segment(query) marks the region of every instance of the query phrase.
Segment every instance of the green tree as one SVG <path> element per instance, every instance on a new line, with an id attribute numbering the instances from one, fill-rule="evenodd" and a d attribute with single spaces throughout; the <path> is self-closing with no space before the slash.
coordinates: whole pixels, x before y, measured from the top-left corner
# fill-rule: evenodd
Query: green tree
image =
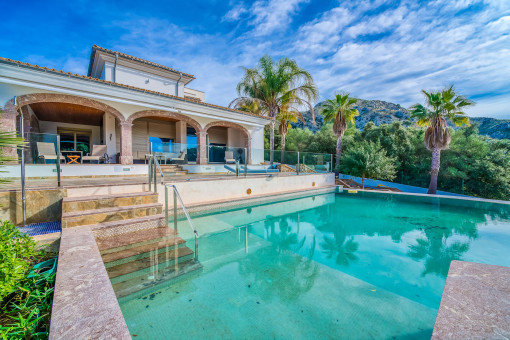
<path id="1" fill-rule="evenodd" d="M 278 131 L 281 137 L 281 154 L 280 161 L 283 165 L 284 161 L 284 157 L 286 144 L 286 136 L 289 130 L 292 129 L 291 123 L 295 122 L 299 119 L 304 122 L 304 119 L 302 115 L 299 111 L 290 111 L 285 107 L 277 114 L 277 119 L 279 124 Z"/>
<path id="2" fill-rule="evenodd" d="M 274 135 L 276 116 L 285 107 L 289 110 L 298 111 L 301 107 L 305 106 L 309 107 L 313 119 L 315 119 L 312 101 L 316 100 L 318 96 L 318 90 L 310 73 L 298 66 L 296 61 L 286 58 L 280 59 L 277 63 L 269 56 L 266 55 L 260 59 L 257 67 L 253 68 L 244 68 L 244 76 L 237 86 L 237 90 L 239 97 L 235 99 L 230 103 L 229 107 L 240 108 L 246 108 L 256 103 L 258 104 L 259 114 L 266 115 L 271 118 L 270 131 L 270 162 L 273 163 L 274 155 Z"/>
<path id="3" fill-rule="evenodd" d="M 441 151 L 449 147 L 451 139 L 450 132 L 447 126 L 448 120 L 457 126 L 464 124 L 469 125 L 469 120 L 463 109 L 474 104 L 473 102 L 455 92 L 452 85 L 440 91 L 433 91 L 429 92 L 422 90 L 426 98 L 426 107 L 420 104 L 416 104 L 411 107 L 411 116 L 417 119 L 417 126 L 427 126 L 424 140 L 427 148 L 432 152 L 432 156 L 428 194 L 436 194 L 437 190 L 437 182 L 440 166 L 440 157 Z"/>
<path id="4" fill-rule="evenodd" d="M 342 157 L 342 161 L 338 170 L 344 173 L 363 178 L 362 179 L 362 186 L 364 189 L 364 181 L 366 177 L 375 179 L 388 180 L 393 180 L 395 177 L 396 169 L 394 164 L 396 159 L 387 156 L 385 150 L 381 148 L 380 144 L 366 141 L 362 141 L 362 142 L 346 151 Z"/>
<path id="5" fill-rule="evenodd" d="M 328 99 L 322 106 L 320 111 L 324 116 L 324 122 L 333 122 L 333 133 L 337 136 L 336 151 L 336 159 L 335 168 L 338 168 L 342 152 L 342 138 L 347 128 L 348 123 L 354 124 L 355 117 L 359 115 L 358 110 L 353 108 L 353 105 L 357 102 L 356 98 L 349 97 L 349 94 L 337 94 L 334 99 Z"/>

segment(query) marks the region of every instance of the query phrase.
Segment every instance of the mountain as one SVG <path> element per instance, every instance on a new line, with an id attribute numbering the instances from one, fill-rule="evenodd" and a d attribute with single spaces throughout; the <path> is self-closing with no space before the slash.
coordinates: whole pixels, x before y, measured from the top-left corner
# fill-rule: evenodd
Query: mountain
<path id="1" fill-rule="evenodd" d="M 414 124 L 410 117 L 409 111 L 405 108 L 398 104 L 377 100 L 369 100 L 359 99 L 355 107 L 361 113 L 356 119 L 356 128 L 362 130 L 368 122 L 372 122 L 376 125 L 386 124 L 390 124 L 397 121 L 401 122 L 405 126 L 409 126 Z M 490 118 L 475 117 L 470 118 L 471 122 L 479 124 L 479 133 L 485 135 L 498 139 L 510 139 L 510 119 L 500 119 Z M 314 132 L 320 129 L 323 124 L 323 116 L 319 114 L 320 109 L 324 102 L 320 102 L 314 108 L 316 124 L 313 124 L 310 112 L 303 112 L 305 123 L 299 121 L 296 123 L 292 123 L 292 127 L 307 128 Z"/>

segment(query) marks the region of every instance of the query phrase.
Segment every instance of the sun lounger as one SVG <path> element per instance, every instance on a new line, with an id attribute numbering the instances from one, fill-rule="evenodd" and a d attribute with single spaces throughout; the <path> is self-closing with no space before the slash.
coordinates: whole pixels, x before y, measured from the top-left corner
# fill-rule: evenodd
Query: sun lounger
<path id="1" fill-rule="evenodd" d="M 43 160 L 43 163 L 46 163 L 46 160 L 57 160 L 57 156 L 55 146 L 53 143 L 43 142 L 37 142 L 37 146 L 38 158 Z M 65 157 L 61 155 L 59 155 L 59 160 L 65 162 Z"/>
<path id="2" fill-rule="evenodd" d="M 98 165 L 102 160 L 104 164 L 108 158 L 107 151 L 107 146 L 105 145 L 93 145 L 91 154 L 82 157 L 82 161 L 90 161 L 92 164 L 92 161 L 97 161 Z"/>
<path id="3" fill-rule="evenodd" d="M 233 154 L 233 151 L 226 151 L 225 154 L 225 163 L 227 164 L 232 163 L 236 163 L 236 159 L 235 161 Z"/>

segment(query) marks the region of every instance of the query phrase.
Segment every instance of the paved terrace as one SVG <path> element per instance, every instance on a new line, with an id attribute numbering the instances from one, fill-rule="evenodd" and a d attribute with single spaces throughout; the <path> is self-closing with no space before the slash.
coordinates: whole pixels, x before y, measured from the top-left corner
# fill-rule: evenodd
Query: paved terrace
<path id="1" fill-rule="evenodd" d="M 112 185 L 139 184 L 148 184 L 148 176 L 121 176 L 109 177 L 80 177 L 72 178 L 63 177 L 61 180 L 61 188 Z M 236 178 L 235 174 L 188 174 L 186 175 L 179 175 L 173 176 L 165 175 L 164 180 L 165 183 L 173 182 L 198 181 L 223 180 Z M 25 183 L 27 189 L 53 189 L 57 188 L 57 177 L 51 177 L 53 178 L 35 179 L 28 178 Z M 293 176 L 297 175 L 294 173 L 274 173 L 270 174 L 247 174 L 246 178 L 261 178 L 269 176 L 276 176 L 280 177 Z M 1 191 L 21 190 L 21 185 L 20 180 L 14 180 L 3 185 Z M 158 175 L 157 182 L 161 184 L 161 179 Z M 237 178 L 245 178 L 244 173 Z M 303 173 L 302 175 L 307 175 Z"/>

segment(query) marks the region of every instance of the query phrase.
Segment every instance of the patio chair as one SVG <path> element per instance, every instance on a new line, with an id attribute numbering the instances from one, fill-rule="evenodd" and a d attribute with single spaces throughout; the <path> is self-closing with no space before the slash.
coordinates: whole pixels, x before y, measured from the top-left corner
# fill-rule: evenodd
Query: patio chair
<path id="1" fill-rule="evenodd" d="M 225 163 L 227 164 L 232 163 L 236 163 L 236 159 L 235 161 L 233 154 L 233 151 L 226 151 L 225 154 Z"/>
<path id="2" fill-rule="evenodd" d="M 57 160 L 57 156 L 55 146 L 53 143 L 43 142 L 36 142 L 37 145 L 38 159 L 42 159 L 44 164 L 45 162 L 46 164 L 46 160 Z M 60 161 L 64 161 L 65 164 L 65 157 L 60 154 L 59 157 L 58 155 Z"/>
<path id="3" fill-rule="evenodd" d="M 105 145 L 93 145 L 92 149 L 92 153 L 82 157 L 82 161 L 90 161 L 92 164 L 92 161 L 97 161 L 98 165 L 102 159 L 103 163 L 105 163 L 108 158 L 107 151 L 107 146 Z"/>
<path id="4" fill-rule="evenodd" d="M 180 156 L 175 158 L 170 158 L 170 163 L 173 164 L 186 164 L 187 162 L 187 153 L 185 152 L 181 152 Z"/>

